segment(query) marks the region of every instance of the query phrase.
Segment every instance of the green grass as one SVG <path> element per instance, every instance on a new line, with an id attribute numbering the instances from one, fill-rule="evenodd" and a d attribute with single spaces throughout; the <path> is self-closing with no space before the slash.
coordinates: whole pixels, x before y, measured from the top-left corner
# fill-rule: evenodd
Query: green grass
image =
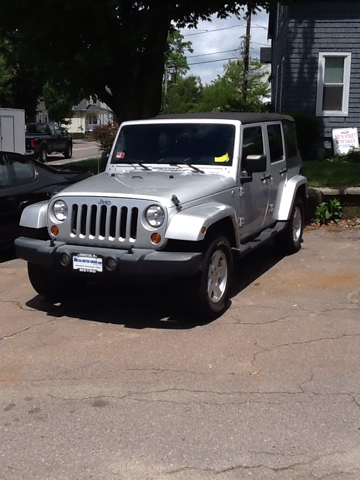
<path id="1" fill-rule="evenodd" d="M 103 171 L 101 167 L 100 158 L 101 157 L 94 157 L 89 159 L 71 163 L 71 167 L 85 167 L 87 168 L 95 175 Z"/>
<path id="2" fill-rule="evenodd" d="M 309 161 L 303 163 L 303 171 L 309 182 L 309 186 L 314 187 L 347 187 L 360 186 L 360 163 L 333 162 L 323 161 Z M 71 165 L 85 167 L 89 168 L 94 175 L 102 171 L 100 161 L 100 157 L 95 157 L 87 160 L 72 163 Z"/>
<path id="3" fill-rule="evenodd" d="M 314 187 L 356 187 L 360 186 L 360 163 L 333 162 L 323 161 L 309 161 L 303 163 L 303 171 L 308 180 L 309 186 Z"/>

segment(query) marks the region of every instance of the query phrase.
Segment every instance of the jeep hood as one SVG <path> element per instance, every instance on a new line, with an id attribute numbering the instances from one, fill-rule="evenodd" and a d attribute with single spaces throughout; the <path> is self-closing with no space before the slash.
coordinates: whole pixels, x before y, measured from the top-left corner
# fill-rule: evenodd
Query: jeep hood
<path id="1" fill-rule="evenodd" d="M 169 171 L 160 172 L 156 171 L 134 170 L 134 171 L 111 175 L 105 172 L 94 177 L 89 178 L 67 188 L 57 195 L 59 197 L 71 196 L 132 198 L 148 200 L 160 202 L 165 206 L 170 207 L 175 206 L 171 199 L 175 194 L 181 204 L 204 197 L 218 193 L 236 186 L 234 179 L 228 176 L 209 174 L 204 174 L 186 171 L 173 172 Z"/>

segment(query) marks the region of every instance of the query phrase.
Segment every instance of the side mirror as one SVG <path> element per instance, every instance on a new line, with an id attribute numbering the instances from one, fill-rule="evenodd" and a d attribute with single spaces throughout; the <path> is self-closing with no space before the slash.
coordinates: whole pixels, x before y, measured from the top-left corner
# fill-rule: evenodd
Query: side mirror
<path id="1" fill-rule="evenodd" d="M 101 155 L 101 161 L 100 159 L 102 170 L 105 170 L 108 160 L 110 151 L 103 151 Z"/>
<path id="2" fill-rule="evenodd" d="M 267 159 L 266 155 L 262 154 L 263 155 L 248 155 L 244 160 L 242 166 L 242 170 L 244 170 L 250 174 L 254 173 L 265 172 L 266 170 Z"/>

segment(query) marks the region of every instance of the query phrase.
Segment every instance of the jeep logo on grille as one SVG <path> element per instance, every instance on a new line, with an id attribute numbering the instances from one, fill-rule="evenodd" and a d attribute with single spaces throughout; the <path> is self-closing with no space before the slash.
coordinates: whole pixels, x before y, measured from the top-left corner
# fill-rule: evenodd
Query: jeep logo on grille
<path id="1" fill-rule="evenodd" d="M 109 206 L 111 205 L 111 201 L 106 199 L 100 199 L 98 202 L 99 205 L 104 205 Z"/>

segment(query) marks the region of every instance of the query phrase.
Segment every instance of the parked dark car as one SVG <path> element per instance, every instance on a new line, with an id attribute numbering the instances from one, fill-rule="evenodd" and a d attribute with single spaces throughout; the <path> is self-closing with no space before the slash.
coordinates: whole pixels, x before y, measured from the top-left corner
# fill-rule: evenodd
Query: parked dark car
<path id="1" fill-rule="evenodd" d="M 11 246 L 14 239 L 21 235 L 22 231 L 19 226 L 19 222 L 21 214 L 24 208 L 30 204 L 49 199 L 55 193 L 70 185 L 88 177 L 92 175 L 89 171 L 78 169 L 71 169 L 67 166 L 61 167 L 52 167 L 43 164 L 29 157 L 14 153 L 0 151 L 0 249 L 6 247 Z"/>
<path id="2" fill-rule="evenodd" d="M 73 144 L 72 137 L 68 134 L 67 130 L 54 123 L 34 123 L 26 125 L 25 143 L 26 141 L 26 153 L 31 154 L 42 162 L 45 163 L 49 154 L 55 153 L 62 153 L 65 158 L 71 158 L 73 151 Z"/>

